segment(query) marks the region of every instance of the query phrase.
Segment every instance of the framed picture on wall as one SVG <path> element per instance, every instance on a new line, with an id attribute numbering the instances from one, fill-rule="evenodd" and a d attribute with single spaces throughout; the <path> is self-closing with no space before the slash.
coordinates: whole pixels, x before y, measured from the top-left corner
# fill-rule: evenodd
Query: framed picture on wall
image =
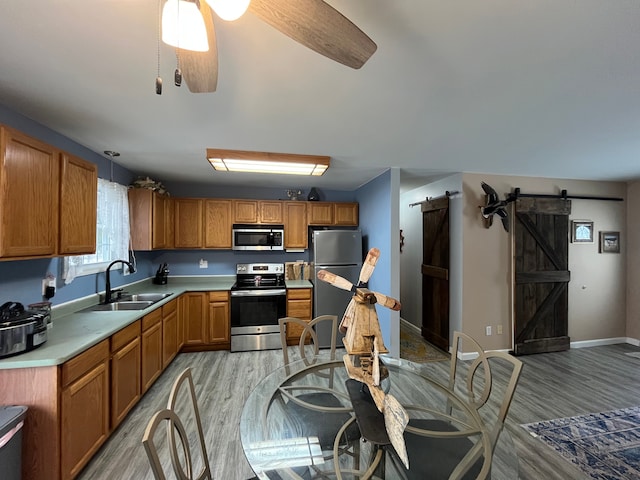
<path id="1" fill-rule="evenodd" d="M 599 253 L 620 253 L 620 233 L 612 231 L 599 231 Z"/>
<path id="2" fill-rule="evenodd" d="M 592 221 L 584 220 L 573 220 L 571 223 L 572 226 L 571 231 L 571 239 L 572 243 L 594 243 L 594 224 Z"/>

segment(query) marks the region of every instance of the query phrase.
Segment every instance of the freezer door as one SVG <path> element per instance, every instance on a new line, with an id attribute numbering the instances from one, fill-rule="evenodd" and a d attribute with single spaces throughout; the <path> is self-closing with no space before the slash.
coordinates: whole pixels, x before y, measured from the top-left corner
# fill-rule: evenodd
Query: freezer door
<path id="1" fill-rule="evenodd" d="M 338 288 L 330 284 L 317 280 L 314 283 L 314 317 L 327 314 L 337 315 L 339 322 L 344 314 L 346 308 L 352 297 L 352 293 Z M 323 269 L 340 276 L 352 282 L 357 282 L 361 267 L 360 263 L 355 265 L 341 266 L 325 266 Z M 331 329 L 329 325 L 323 325 L 321 322 L 317 327 L 318 343 L 321 348 L 327 348 L 331 346 Z M 342 348 L 342 341 L 343 335 L 338 331 L 337 346 Z M 317 271 L 323 268 L 318 267 L 314 269 L 314 278 L 317 278 Z"/>
<path id="2" fill-rule="evenodd" d="M 314 256 L 313 261 L 317 265 L 353 264 L 362 263 L 363 259 L 362 252 L 362 243 L 361 232 L 358 230 L 317 230 L 313 232 L 313 250 Z"/>

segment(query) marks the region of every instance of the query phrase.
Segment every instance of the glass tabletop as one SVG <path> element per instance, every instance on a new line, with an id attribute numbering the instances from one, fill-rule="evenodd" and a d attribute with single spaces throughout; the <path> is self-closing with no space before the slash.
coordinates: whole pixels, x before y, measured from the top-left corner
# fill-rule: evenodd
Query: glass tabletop
<path id="1" fill-rule="evenodd" d="M 243 408 L 240 426 L 241 441 L 247 460 L 258 477 L 265 479 L 289 478 L 293 479 L 330 478 L 359 479 L 363 478 L 394 479 L 408 478 L 402 462 L 391 445 L 380 445 L 362 438 L 358 424 L 368 420 L 356 417 L 346 384 L 348 377 L 342 358 L 332 359 L 328 355 L 318 357 L 313 364 L 300 360 L 274 370 L 260 382 L 250 394 Z M 382 355 L 384 371 L 381 387 L 386 394 L 396 399 L 408 412 L 411 419 L 445 418 L 449 415 L 466 428 L 482 429 L 482 421 L 476 411 L 446 387 L 448 380 L 448 362 L 436 364 L 418 364 Z M 502 431 L 494 452 L 490 478 L 517 479 L 517 454 L 508 432 Z M 488 432 L 477 434 L 480 444 L 478 448 L 483 449 L 489 439 Z M 430 461 L 427 454 L 422 458 L 411 458 L 410 462 Z"/>

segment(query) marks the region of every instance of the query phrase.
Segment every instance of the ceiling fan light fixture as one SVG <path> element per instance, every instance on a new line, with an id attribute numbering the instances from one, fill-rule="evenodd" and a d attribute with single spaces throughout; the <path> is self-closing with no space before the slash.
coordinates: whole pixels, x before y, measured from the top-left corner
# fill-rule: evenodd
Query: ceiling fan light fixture
<path id="1" fill-rule="evenodd" d="M 167 44 L 180 49 L 202 52 L 209 51 L 208 37 L 203 17 L 196 3 L 185 0 L 167 0 L 163 8 L 162 15 L 162 41 Z"/>
<path id="2" fill-rule="evenodd" d="M 330 165 L 330 157 L 324 156 L 289 154 L 212 149 L 207 149 L 207 159 L 215 170 L 221 172 L 236 172 L 317 176 L 323 175 Z"/>
<path id="3" fill-rule="evenodd" d="M 250 0 L 205 0 L 220 18 L 227 21 L 234 21 L 241 17 L 246 11 L 250 3 Z"/>

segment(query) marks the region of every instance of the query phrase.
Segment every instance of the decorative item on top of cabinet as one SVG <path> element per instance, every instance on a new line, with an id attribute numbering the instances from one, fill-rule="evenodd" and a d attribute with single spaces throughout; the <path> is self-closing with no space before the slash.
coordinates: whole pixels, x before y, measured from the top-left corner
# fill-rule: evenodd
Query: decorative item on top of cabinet
<path id="1" fill-rule="evenodd" d="M 320 199 L 320 195 L 316 187 L 312 187 L 307 197 L 307 200 L 310 201 L 319 201 Z"/>
<path id="2" fill-rule="evenodd" d="M 149 189 L 139 188 L 130 188 L 128 191 L 132 248 L 138 250 L 168 249 L 173 247 L 173 198 L 163 195 Z"/>
<path id="3" fill-rule="evenodd" d="M 285 213 L 284 220 L 284 249 L 306 249 L 308 246 L 308 235 L 307 220 L 306 216 L 307 212 L 307 204 L 304 202 L 284 202 Z"/>
<path id="4" fill-rule="evenodd" d="M 287 316 L 298 318 L 307 322 L 311 321 L 312 317 L 312 288 L 303 288 L 295 289 L 287 289 Z M 299 341 L 302 330 L 300 327 L 291 323 L 287 325 L 287 334 L 286 336 L 288 345 L 297 345 Z"/>

